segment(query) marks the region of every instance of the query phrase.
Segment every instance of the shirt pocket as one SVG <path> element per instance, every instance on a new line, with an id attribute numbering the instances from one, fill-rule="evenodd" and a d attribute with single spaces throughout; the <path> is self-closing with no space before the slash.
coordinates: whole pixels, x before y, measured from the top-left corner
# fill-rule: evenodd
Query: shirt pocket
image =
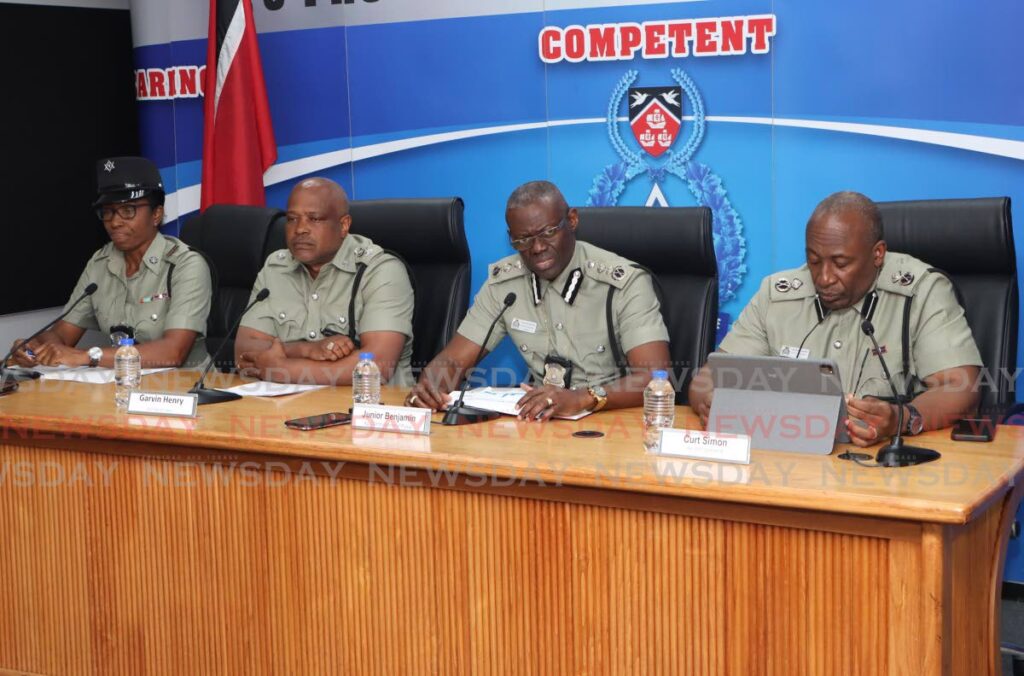
<path id="1" fill-rule="evenodd" d="M 272 305 L 266 318 L 272 322 L 274 336 L 284 342 L 292 342 L 303 338 L 303 327 L 306 317 L 305 309 L 296 303 L 295 305 Z"/>
<path id="2" fill-rule="evenodd" d="M 604 321 L 598 321 L 599 327 L 590 327 L 582 331 L 574 341 L 584 373 L 579 375 L 584 376 L 588 383 L 603 382 L 619 374 L 618 368 L 614 362 L 615 357 L 612 346 L 609 341 L 609 335 Z M 583 384 L 583 378 L 573 377 L 574 385 Z"/>
<path id="3" fill-rule="evenodd" d="M 165 298 L 143 303 L 139 303 L 136 308 L 136 321 L 134 326 L 135 340 L 139 343 L 151 342 L 162 337 L 167 316 L 170 308 L 169 299 Z"/>
<path id="4" fill-rule="evenodd" d="M 892 390 L 883 370 L 881 360 L 873 347 L 866 348 L 866 355 L 862 356 L 863 362 L 863 369 L 857 368 L 861 371 L 859 382 L 855 394 L 860 397 L 869 396 L 887 399 L 892 399 Z M 903 352 L 901 346 L 897 343 L 896 345 L 888 344 L 882 346 L 882 355 L 889 370 L 896 388 L 901 395 L 913 389 L 913 383 L 908 382 L 904 367 Z"/>

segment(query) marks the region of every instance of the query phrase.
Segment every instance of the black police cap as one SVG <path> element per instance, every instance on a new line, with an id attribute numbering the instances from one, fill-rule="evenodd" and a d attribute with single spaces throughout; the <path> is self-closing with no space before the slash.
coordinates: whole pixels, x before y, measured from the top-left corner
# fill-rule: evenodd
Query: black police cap
<path id="1" fill-rule="evenodd" d="M 117 203 L 141 198 L 156 192 L 164 193 L 164 185 L 158 169 L 150 160 L 142 157 L 115 157 L 97 160 L 97 189 L 98 197 L 94 205 Z"/>

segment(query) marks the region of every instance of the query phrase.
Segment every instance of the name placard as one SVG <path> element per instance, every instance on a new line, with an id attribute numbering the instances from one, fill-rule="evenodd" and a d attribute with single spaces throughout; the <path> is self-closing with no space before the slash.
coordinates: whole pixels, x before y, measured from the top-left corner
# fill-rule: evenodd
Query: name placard
<path id="1" fill-rule="evenodd" d="M 394 432 L 426 435 L 430 433 L 430 427 L 432 410 L 423 408 L 359 404 L 355 404 L 352 409 L 352 428 L 385 432 Z"/>
<path id="2" fill-rule="evenodd" d="M 661 429 L 657 454 L 662 455 L 744 464 L 750 464 L 751 437 L 746 435 L 718 434 L 701 430 L 671 429 Z"/>
<path id="3" fill-rule="evenodd" d="M 158 415 L 182 417 L 196 417 L 198 397 L 195 393 L 170 393 L 135 391 L 130 394 L 128 405 L 128 414 Z"/>

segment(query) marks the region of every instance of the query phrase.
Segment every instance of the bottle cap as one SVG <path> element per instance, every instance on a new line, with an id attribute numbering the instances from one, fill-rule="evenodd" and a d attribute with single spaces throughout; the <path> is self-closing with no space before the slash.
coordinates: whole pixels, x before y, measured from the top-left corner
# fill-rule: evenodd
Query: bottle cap
<path id="1" fill-rule="evenodd" d="M 667 379 L 668 375 L 666 370 L 656 370 L 652 372 L 652 377 L 655 379 Z"/>
<path id="2" fill-rule="evenodd" d="M 129 337 L 124 337 L 119 340 L 119 345 L 121 346 L 130 345 L 134 345 L 134 339 Z"/>
<path id="3" fill-rule="evenodd" d="M 373 360 L 374 356 L 375 355 L 371 352 L 361 352 L 359 355 L 359 359 L 362 360 Z"/>

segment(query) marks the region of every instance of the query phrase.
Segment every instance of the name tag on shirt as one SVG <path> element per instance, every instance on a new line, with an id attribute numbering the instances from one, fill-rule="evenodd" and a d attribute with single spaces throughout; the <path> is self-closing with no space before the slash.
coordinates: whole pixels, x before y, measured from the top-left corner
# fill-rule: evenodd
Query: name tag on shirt
<path id="1" fill-rule="evenodd" d="M 517 318 L 514 318 L 511 323 L 511 327 L 512 329 L 528 333 L 535 334 L 538 326 L 536 322 Z"/>
<path id="2" fill-rule="evenodd" d="M 782 346 L 779 355 L 784 358 L 803 359 L 809 359 L 809 348 L 804 348 L 798 349 L 797 347 L 789 346 Z"/>

